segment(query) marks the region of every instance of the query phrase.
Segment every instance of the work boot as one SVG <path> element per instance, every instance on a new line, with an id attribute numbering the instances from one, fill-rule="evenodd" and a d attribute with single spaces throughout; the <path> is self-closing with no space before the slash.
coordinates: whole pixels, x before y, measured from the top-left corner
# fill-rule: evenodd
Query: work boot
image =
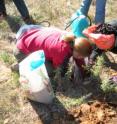
<path id="1" fill-rule="evenodd" d="M 6 18 L 7 16 L 6 12 L 0 12 L 0 20 L 2 20 Z"/>

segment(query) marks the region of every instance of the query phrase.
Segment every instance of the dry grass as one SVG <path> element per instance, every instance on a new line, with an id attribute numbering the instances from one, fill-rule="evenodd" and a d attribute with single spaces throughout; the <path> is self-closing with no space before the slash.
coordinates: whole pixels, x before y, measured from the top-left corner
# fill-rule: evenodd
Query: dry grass
<path id="1" fill-rule="evenodd" d="M 47 20 L 51 22 L 51 25 L 55 25 L 60 27 L 63 28 L 64 28 L 65 23 L 69 20 L 71 16 L 78 8 L 81 2 L 81 0 L 73 0 L 75 1 L 69 0 L 58 0 L 60 1 L 55 0 L 51 1 L 52 0 L 47 0 L 45 1 L 41 0 L 35 1 L 37 0 L 26 0 L 27 5 L 29 9 L 30 14 L 34 17 L 34 19 L 38 22 L 45 20 Z M 112 19 L 116 19 L 117 3 L 115 0 L 109 0 L 108 2 L 107 0 L 106 13 L 106 21 L 108 21 Z M 7 8 L 8 14 L 13 15 L 11 16 L 15 16 L 17 15 L 19 17 L 15 17 L 18 22 L 20 21 L 20 15 L 13 3 L 14 2 L 8 2 Z M 94 5 L 90 7 L 89 15 L 93 20 L 95 13 L 95 7 Z M 3 24 L 3 25 L 5 29 L 6 24 Z M 93 14 L 92 12 L 93 10 Z M 22 23 L 21 21 L 20 23 Z"/>
<path id="2" fill-rule="evenodd" d="M 11 53 L 12 53 L 13 44 L 8 43 L 7 41 L 9 36 L 13 35 L 6 21 L 4 21 L 0 23 L 0 31 L 1 37 L 0 35 L 0 53 L 2 52 L 1 51 L 5 51 L 5 53 L 3 53 L 1 57 L 2 61 L 0 59 L 0 92 L 1 90 L 0 97 L 0 124 L 33 124 L 37 122 L 38 118 L 35 112 L 29 103 L 24 104 L 24 100 L 23 102 L 22 99 L 19 89 L 18 77 L 17 73 L 12 73 L 9 67 L 8 68 L 8 63 L 10 64 L 12 63 L 12 57 Z M 26 0 L 30 13 L 34 18 L 37 22 L 44 21 L 42 20 L 47 20 L 51 22 L 51 25 L 59 26 L 60 28 L 64 28 L 64 24 L 68 21 L 75 10 L 79 7 L 79 2 L 80 4 L 81 0 L 45 0 L 47 1 L 41 0 Z M 86 93 L 87 93 L 91 94 L 85 89 L 76 88 L 76 90 L 75 90 L 69 86 L 72 86 L 68 84 L 68 86 L 64 86 L 68 88 L 65 93 L 66 94 L 57 94 L 57 97 L 61 103 L 65 108 L 69 108 L 72 106 L 82 103 L 87 96 Z M 106 21 L 116 18 L 117 6 L 117 1 L 115 0 L 109 0 L 107 4 Z M 23 22 L 18 12 L 12 2 L 7 2 L 7 11 L 9 15 L 12 15 L 14 20 L 18 23 L 23 24 Z M 93 19 L 94 15 L 91 11 L 96 7 L 92 6 L 91 6 L 89 14 Z M 6 57 L 3 57 L 3 54 L 5 54 Z M 7 51 L 8 54 L 6 54 L 6 51 Z M 11 55 L 10 57 L 8 56 Z"/>

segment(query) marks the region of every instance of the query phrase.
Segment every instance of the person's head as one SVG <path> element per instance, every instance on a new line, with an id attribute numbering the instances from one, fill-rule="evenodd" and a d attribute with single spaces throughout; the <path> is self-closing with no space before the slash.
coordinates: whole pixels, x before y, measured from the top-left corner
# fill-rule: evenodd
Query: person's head
<path id="1" fill-rule="evenodd" d="M 82 58 L 87 57 L 91 54 L 92 50 L 92 48 L 91 44 L 88 39 L 81 37 L 80 38 L 76 38 L 74 42 L 73 51 L 73 57 L 76 58 Z"/>

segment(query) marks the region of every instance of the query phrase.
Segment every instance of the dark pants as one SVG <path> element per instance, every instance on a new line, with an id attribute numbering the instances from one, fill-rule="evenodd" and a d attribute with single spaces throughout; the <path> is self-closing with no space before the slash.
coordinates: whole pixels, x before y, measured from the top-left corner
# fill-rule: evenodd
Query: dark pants
<path id="1" fill-rule="evenodd" d="M 17 8 L 23 18 L 28 18 L 29 17 L 29 13 L 25 3 L 24 0 L 13 0 L 13 1 Z M 4 0 L 0 0 L 0 12 L 4 14 L 5 12 L 6 14 L 5 1 Z"/>
<path id="2" fill-rule="evenodd" d="M 0 13 L 1 13 L 5 14 L 6 13 L 5 2 L 4 0 L 0 0 Z"/>

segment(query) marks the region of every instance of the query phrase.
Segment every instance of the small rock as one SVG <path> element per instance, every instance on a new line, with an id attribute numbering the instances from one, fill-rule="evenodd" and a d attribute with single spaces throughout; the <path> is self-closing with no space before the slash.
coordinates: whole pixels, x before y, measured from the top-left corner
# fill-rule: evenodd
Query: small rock
<path id="1" fill-rule="evenodd" d="M 4 124 L 8 124 L 9 120 L 9 118 L 7 118 L 4 120 Z"/>
<path id="2" fill-rule="evenodd" d="M 82 103 L 81 108 L 82 113 L 90 112 L 90 105 L 87 104 L 83 104 Z"/>
<path id="3" fill-rule="evenodd" d="M 114 111 L 112 111 L 108 113 L 108 116 L 112 117 L 116 116 L 117 113 Z"/>
<path id="4" fill-rule="evenodd" d="M 74 117 L 76 118 L 80 115 L 77 113 L 73 115 L 75 116 Z"/>
<path id="5" fill-rule="evenodd" d="M 104 115 L 105 117 L 104 112 L 103 110 L 99 110 L 97 113 L 97 117 L 99 121 L 105 120 L 104 119 Z"/>
<path id="6" fill-rule="evenodd" d="M 97 101 L 92 105 L 95 107 L 100 107 L 101 105 L 102 104 L 98 101 Z"/>

